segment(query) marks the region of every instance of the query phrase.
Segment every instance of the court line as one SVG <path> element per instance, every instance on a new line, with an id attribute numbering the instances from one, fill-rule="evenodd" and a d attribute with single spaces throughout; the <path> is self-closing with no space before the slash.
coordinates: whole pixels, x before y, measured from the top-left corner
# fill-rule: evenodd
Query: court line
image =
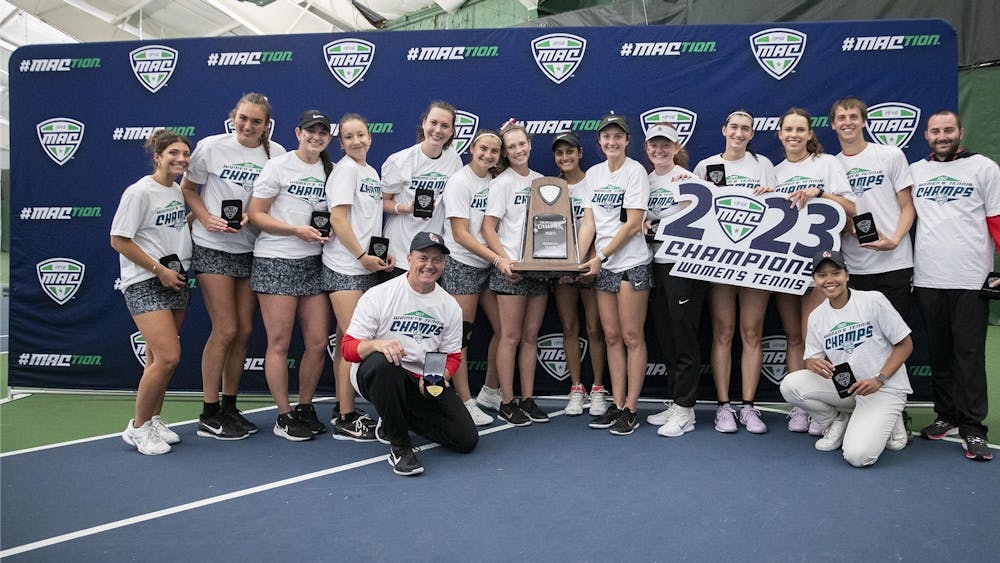
<path id="1" fill-rule="evenodd" d="M 285 479 L 167 508 L 56 536 L 0 551 L 0 558 L 8 557 L 77 539 L 160 518 L 267 491 L 385 461 L 388 456 L 382 455 L 350 463 Z M 482 436 L 516 427 L 508 423 L 486 429 L 477 433 Z M 418 448 L 423 451 L 440 447 L 438 443 L 431 443 Z M 561 410 L 549 414 L 550 419 L 561 415 L 565 412 Z M 23 453 L 27 450 L 19 450 Z"/>
<path id="2" fill-rule="evenodd" d="M 20 399 L 27 398 L 33 395 L 29 393 L 16 393 L 6 398 L 0 399 L 0 405 L 1 405 Z"/>

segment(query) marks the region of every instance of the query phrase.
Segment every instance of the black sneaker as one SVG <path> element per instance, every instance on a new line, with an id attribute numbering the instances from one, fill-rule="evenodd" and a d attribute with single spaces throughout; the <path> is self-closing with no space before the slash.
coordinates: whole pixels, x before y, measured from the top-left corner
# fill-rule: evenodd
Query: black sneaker
<path id="1" fill-rule="evenodd" d="M 304 441 L 313 439 L 313 435 L 307 426 L 297 419 L 293 411 L 278 416 L 273 431 L 274 435 L 293 441 Z"/>
<path id="2" fill-rule="evenodd" d="M 376 422 L 375 432 L 375 436 L 377 441 L 386 445 L 392 445 L 387 438 L 382 422 L 381 418 Z"/>
<path id="3" fill-rule="evenodd" d="M 901 415 L 902 417 L 904 428 L 906 432 L 907 440 L 907 445 L 911 444 L 913 440 L 912 427 L 912 419 L 910 415 L 904 410 Z"/>
<path id="4" fill-rule="evenodd" d="M 985 437 L 976 435 L 972 435 L 964 437 L 963 446 L 965 450 L 965 454 L 968 459 L 979 461 L 987 461 L 992 460 L 993 456 Z"/>
<path id="5" fill-rule="evenodd" d="M 245 431 L 249 434 L 253 434 L 258 432 L 257 426 L 242 415 L 241 411 L 234 409 L 230 410 L 223 409 L 220 412 L 231 420 L 237 426 Z"/>
<path id="6" fill-rule="evenodd" d="M 589 427 L 595 429 L 606 429 L 612 426 L 620 415 L 622 411 L 615 404 L 611 404 L 603 415 L 596 417 L 589 423 Z"/>
<path id="7" fill-rule="evenodd" d="M 636 414 L 626 407 L 627 408 L 622 409 L 618 418 L 610 428 L 610 433 L 614 435 L 622 436 L 631 434 L 639 424 L 639 421 Z"/>
<path id="8" fill-rule="evenodd" d="M 525 426 L 530 425 L 532 421 L 517 404 L 514 400 L 507 403 L 501 403 L 500 408 L 498 412 L 500 417 L 508 423 L 514 426 Z"/>
<path id="9" fill-rule="evenodd" d="M 925 427 L 921 431 L 921 435 L 925 438 L 933 440 L 939 440 L 947 436 L 958 435 L 958 429 L 952 424 L 941 419 L 936 419 L 933 423 Z"/>
<path id="10" fill-rule="evenodd" d="M 522 398 L 517 405 L 532 422 L 544 423 L 549 422 L 549 418 L 547 414 L 538 407 L 533 398 L 529 397 L 530 398 Z"/>
<path id="11" fill-rule="evenodd" d="M 351 440 L 359 442 L 371 442 L 376 440 L 375 433 L 375 427 L 376 423 L 366 414 L 360 414 L 357 412 L 352 412 L 345 418 L 337 417 L 334 422 L 333 427 L 332 437 L 339 440 Z"/>
<path id="12" fill-rule="evenodd" d="M 417 457 L 415 452 L 415 448 L 407 446 L 403 447 L 392 446 L 390 450 L 387 461 L 393 469 L 394 474 L 405 476 L 411 476 L 423 473 L 424 469 Z"/>
<path id="13" fill-rule="evenodd" d="M 247 438 L 249 434 L 246 430 L 236 424 L 234 420 L 219 410 L 211 416 L 199 415 L 199 424 L 197 432 L 197 436 L 213 438 L 219 440 L 239 440 Z"/>
<path id="14" fill-rule="evenodd" d="M 325 432 L 327 429 L 325 425 L 319 421 L 315 409 L 312 404 L 297 404 L 294 408 L 293 412 L 296 418 L 302 423 L 307 426 L 313 435 Z"/>

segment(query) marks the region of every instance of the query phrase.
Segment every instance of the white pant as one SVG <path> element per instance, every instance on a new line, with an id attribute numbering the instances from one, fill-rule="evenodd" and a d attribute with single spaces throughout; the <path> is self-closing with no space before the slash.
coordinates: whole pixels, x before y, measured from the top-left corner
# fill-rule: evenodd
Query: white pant
<path id="1" fill-rule="evenodd" d="M 906 394 L 900 391 L 880 390 L 870 395 L 844 398 L 839 396 L 832 381 L 804 369 L 786 375 L 780 386 L 780 391 L 787 402 L 808 412 L 814 420 L 825 428 L 842 412 L 846 412 L 853 408 L 843 442 L 843 454 L 846 461 L 857 468 L 874 464 L 884 449 L 886 443 L 906 404 Z"/>

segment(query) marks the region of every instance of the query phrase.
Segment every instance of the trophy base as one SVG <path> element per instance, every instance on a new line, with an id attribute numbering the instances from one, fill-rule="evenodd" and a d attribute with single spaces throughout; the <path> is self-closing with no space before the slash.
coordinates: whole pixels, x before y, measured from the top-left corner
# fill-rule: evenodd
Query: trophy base
<path id="1" fill-rule="evenodd" d="M 530 262 L 516 262 L 512 264 L 511 269 L 514 272 L 526 277 L 545 278 L 557 278 L 565 276 L 575 276 L 581 274 L 580 263 L 575 263 L 564 261 L 554 261 L 550 262 L 538 261 Z"/>

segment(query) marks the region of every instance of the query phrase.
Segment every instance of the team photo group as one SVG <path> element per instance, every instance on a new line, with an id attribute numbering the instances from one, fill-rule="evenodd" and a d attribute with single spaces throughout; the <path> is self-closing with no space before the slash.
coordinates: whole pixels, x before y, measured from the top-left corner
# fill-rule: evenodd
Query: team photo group
<path id="1" fill-rule="evenodd" d="M 258 309 L 266 332 L 264 375 L 277 409 L 273 435 L 302 442 L 329 431 L 313 404 L 331 337 L 336 334 L 333 372 L 337 397 L 329 430 L 335 439 L 386 443 L 393 472 L 404 476 L 423 473 L 411 432 L 460 453 L 475 450 L 479 427 L 501 420 L 516 427 L 549 422 L 533 393 L 539 333 L 551 294 L 558 310 L 570 382 L 564 415 L 590 414 L 589 427 L 623 437 L 636 431 L 649 345 L 662 353 L 672 385 L 669 409 L 644 418 L 660 436 L 678 438 L 696 429 L 695 405 L 703 363 L 710 364 L 718 402 L 713 422 L 717 432 L 769 432 L 754 401 L 763 365 L 762 326 L 773 295 L 786 341 L 787 372 L 779 388 L 790 407 L 786 429 L 816 436 L 815 449 L 840 452 L 853 467 L 872 466 L 885 449 L 903 449 L 911 439 L 905 407 L 911 388 L 905 364 L 914 347 L 906 318 L 922 318 L 932 371 L 935 421 L 919 431 L 928 440 L 959 435 L 967 459 L 989 461 L 985 346 L 990 303 L 980 292 L 1000 280 L 988 281 L 1000 239 L 1000 170 L 995 162 L 962 146 L 962 119 L 953 111 L 939 111 L 921 123 L 929 154 L 910 164 L 899 148 L 865 141 L 866 102 L 849 96 L 833 103 L 828 120 L 840 149 L 823 151 L 807 111 L 792 107 L 780 117 L 777 135 L 783 151 L 772 158 L 753 152 L 754 116 L 735 107 L 720 125 L 719 152 L 692 163 L 676 128 L 663 122 L 642 130 L 625 115 L 607 113 L 597 125 L 597 146 L 585 146 L 574 131 L 532 136 L 514 117 L 496 129 L 478 129 L 467 145 L 467 164 L 454 148 L 456 110 L 449 102 L 432 101 L 417 122 L 417 142 L 378 163 L 367 160 L 372 139 L 366 118 L 354 112 L 335 117 L 317 109 L 301 112 L 294 130 L 297 146 L 285 148 L 270 139 L 271 105 L 262 93 L 242 95 L 230 113 L 235 131 L 192 141 L 167 129 L 156 131 L 146 142 L 154 170 L 124 190 L 110 231 L 111 245 L 120 255 L 121 285 L 126 305 L 146 343 L 146 362 L 136 396 L 135 414 L 121 436 L 144 455 L 167 454 L 181 439 L 160 416 L 169 381 L 181 359 L 180 334 L 190 295 L 189 275 L 196 277 L 212 326 L 200 356 L 204 403 L 196 434 L 219 440 L 242 440 L 259 430 L 237 407 L 237 394 Z M 693 231 L 683 219 L 719 191 L 738 193 L 750 212 L 779 197 L 790 221 L 818 206 L 835 210 L 838 228 L 808 250 L 802 295 L 682 275 L 683 261 L 666 251 L 665 232 Z M 533 252 L 524 243 L 532 181 L 558 175 L 567 185 L 580 262 L 572 275 L 536 277 L 517 268 Z M 467 350 L 473 331 L 485 331 L 491 328 L 483 387 L 470 389 Z M 289 353 L 295 327 L 303 340 L 296 390 L 289 390 Z M 586 331 L 593 385 L 584 387 L 580 333 Z M 711 323 L 711 356 L 704 363 L 697 338 L 703 322 Z M 543 174 L 528 166 L 533 151 L 552 151 Z M 729 397 L 733 362 L 738 362 L 740 397 Z M 597 153 L 600 162 L 582 170 L 584 151 Z M 359 395 L 376 411 L 368 414 L 354 404 Z M 656 341 L 646 342 L 646 317 L 652 321 Z M 639 146 L 645 163 L 627 156 Z"/>

